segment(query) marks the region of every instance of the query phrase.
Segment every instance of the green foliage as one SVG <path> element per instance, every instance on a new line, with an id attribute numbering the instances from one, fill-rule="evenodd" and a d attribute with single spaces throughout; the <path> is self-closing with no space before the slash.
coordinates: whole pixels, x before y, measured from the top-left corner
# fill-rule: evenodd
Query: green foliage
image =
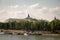
<path id="1" fill-rule="evenodd" d="M 60 20 L 55 18 L 55 19 L 50 22 L 46 21 L 47 20 L 43 20 L 31 21 L 27 21 L 23 20 L 19 22 L 13 21 L 15 22 L 10 22 L 4 23 L 0 22 L 0 29 L 12 29 L 21 30 L 25 30 L 30 31 L 28 30 L 33 31 L 38 30 L 45 31 L 49 31 L 56 32 L 56 30 L 60 30 Z"/>
<path id="2" fill-rule="evenodd" d="M 50 22 L 51 31 L 56 32 L 56 30 L 60 30 L 60 20 L 59 20 L 55 18 L 55 19 Z"/>

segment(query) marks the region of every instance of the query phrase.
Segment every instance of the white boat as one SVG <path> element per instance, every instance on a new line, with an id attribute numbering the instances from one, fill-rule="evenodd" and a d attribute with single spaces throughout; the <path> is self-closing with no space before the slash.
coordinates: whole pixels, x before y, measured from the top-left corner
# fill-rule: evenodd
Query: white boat
<path id="1" fill-rule="evenodd" d="M 26 33 L 23 34 L 26 36 L 28 36 L 28 34 Z"/>

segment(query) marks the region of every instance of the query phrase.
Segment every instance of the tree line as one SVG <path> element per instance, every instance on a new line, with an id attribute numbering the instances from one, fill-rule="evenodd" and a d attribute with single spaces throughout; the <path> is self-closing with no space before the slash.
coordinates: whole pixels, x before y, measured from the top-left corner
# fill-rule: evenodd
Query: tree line
<path id="1" fill-rule="evenodd" d="M 0 22 L 0 29 L 12 29 L 15 30 L 13 29 L 20 30 L 25 30 L 30 31 L 28 30 L 33 31 L 37 31 L 35 30 L 40 31 L 48 31 L 55 32 L 60 30 L 60 20 L 55 18 L 53 19 L 55 20 L 49 21 L 51 22 L 44 20 L 38 20 L 34 22 L 32 21 L 22 21 L 18 22 L 14 21 L 12 22 L 8 22 L 4 23 Z"/>

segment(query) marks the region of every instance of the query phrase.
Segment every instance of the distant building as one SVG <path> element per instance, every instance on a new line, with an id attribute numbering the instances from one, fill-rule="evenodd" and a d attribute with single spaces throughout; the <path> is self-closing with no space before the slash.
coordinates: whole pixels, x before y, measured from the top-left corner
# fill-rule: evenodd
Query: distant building
<path id="1" fill-rule="evenodd" d="M 23 19 L 19 19 L 11 18 L 7 19 L 6 22 L 12 22 L 17 21 L 15 22 L 26 21 L 30 21 L 34 22 L 38 20 L 37 19 L 31 18 L 29 14 L 28 15 L 27 17 Z"/>
<path id="2" fill-rule="evenodd" d="M 31 18 L 29 14 L 28 15 L 24 20 L 29 21 L 37 21 L 37 19 Z"/>

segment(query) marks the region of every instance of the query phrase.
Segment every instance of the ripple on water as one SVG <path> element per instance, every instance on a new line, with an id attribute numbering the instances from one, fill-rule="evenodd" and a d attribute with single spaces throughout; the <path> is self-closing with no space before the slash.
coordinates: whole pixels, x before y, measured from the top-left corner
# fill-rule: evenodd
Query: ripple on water
<path id="1" fill-rule="evenodd" d="M 35 35 L 30 35 L 26 36 L 22 35 L 0 35 L 0 40 L 60 40 L 60 37 L 49 37 L 41 36 L 37 35 L 39 36 Z"/>

